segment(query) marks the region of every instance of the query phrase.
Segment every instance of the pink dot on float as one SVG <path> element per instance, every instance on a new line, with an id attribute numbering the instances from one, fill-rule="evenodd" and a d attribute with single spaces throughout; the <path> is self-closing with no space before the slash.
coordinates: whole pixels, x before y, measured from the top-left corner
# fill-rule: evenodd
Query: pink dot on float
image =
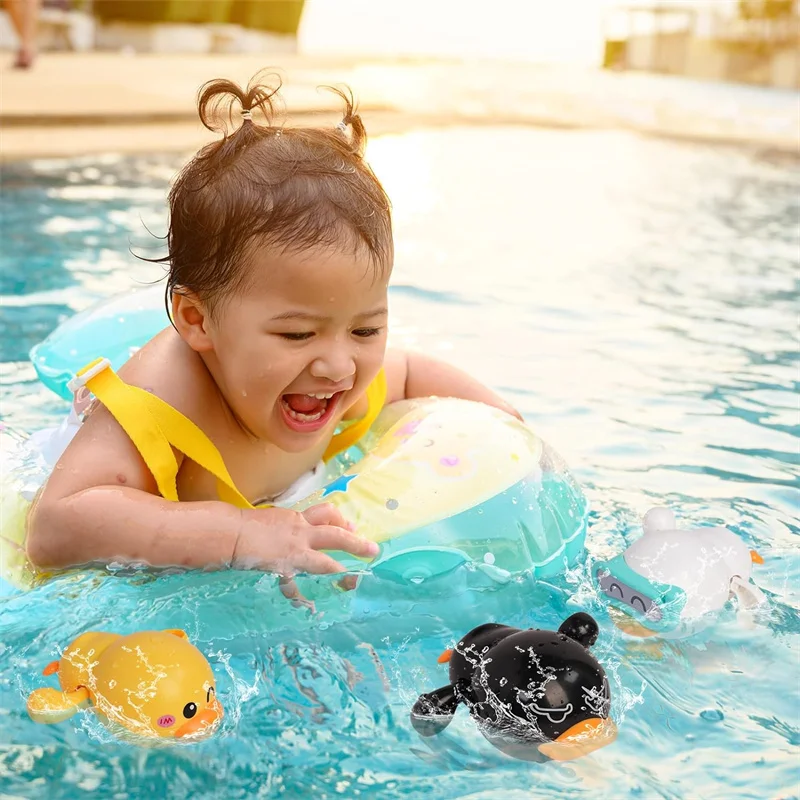
<path id="1" fill-rule="evenodd" d="M 394 435 L 397 437 L 404 436 L 408 436 L 412 434 L 416 431 L 419 426 L 420 422 L 419 420 L 415 420 L 408 423 L 398 430 Z"/>
<path id="2" fill-rule="evenodd" d="M 175 717 L 171 715 L 164 715 L 159 718 L 157 722 L 159 727 L 168 727 L 172 726 L 175 722 Z"/>
<path id="3" fill-rule="evenodd" d="M 455 466 L 459 463 L 460 459 L 454 456 L 445 456 L 440 459 L 440 464 L 447 466 Z"/>

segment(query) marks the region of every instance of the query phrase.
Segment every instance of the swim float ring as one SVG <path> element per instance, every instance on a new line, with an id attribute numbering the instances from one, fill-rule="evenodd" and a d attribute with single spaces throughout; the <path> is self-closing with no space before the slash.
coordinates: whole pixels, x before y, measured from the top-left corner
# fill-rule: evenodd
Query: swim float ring
<path id="1" fill-rule="evenodd" d="M 67 319 L 42 341 L 31 349 L 29 357 L 42 383 L 62 398 L 71 402 L 74 397 L 67 384 L 81 368 L 96 358 L 98 343 L 102 341 L 104 354 L 116 371 L 142 346 L 170 323 L 165 304 L 163 286 L 154 286 L 121 294 L 101 301 Z"/>
<path id="2" fill-rule="evenodd" d="M 328 464 L 327 484 L 289 506 L 297 511 L 322 502 L 335 504 L 359 532 L 381 545 L 379 554 L 369 565 L 344 552 L 334 554 L 348 569 L 369 570 L 381 579 L 409 586 L 447 576 L 464 566 L 470 574 L 470 587 L 504 583 L 524 572 L 540 577 L 556 576 L 583 554 L 589 504 L 560 458 L 527 425 L 504 412 L 482 404 L 453 398 L 425 398 L 398 402 L 384 408 L 366 435 L 354 446 Z M 36 434 L 26 439 L 7 429 L 0 432 L 4 470 L 2 500 L 3 529 L 0 538 L 0 577 L 16 587 L 36 582 L 36 572 L 24 556 L 25 519 L 32 500 L 80 421 L 74 409 L 55 434 Z M 124 349 L 142 344 L 160 329 L 144 331 L 147 323 L 129 309 L 127 321 L 137 332 L 136 337 L 122 324 L 112 342 L 110 329 L 101 334 L 97 324 L 105 326 L 120 301 L 115 299 L 104 312 L 94 308 L 69 320 L 33 351 L 32 357 L 41 374 L 47 373 L 54 389 L 81 369 L 92 342 L 104 341 L 104 349 L 127 361 Z M 84 337 L 77 335 L 85 321 Z"/>

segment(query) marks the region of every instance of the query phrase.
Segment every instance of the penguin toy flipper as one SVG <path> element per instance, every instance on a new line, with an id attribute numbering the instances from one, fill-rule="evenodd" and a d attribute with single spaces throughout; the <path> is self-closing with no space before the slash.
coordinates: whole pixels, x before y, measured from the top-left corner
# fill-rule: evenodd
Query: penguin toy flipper
<path id="1" fill-rule="evenodd" d="M 449 684 L 432 692 L 420 695 L 413 707 L 410 714 L 411 723 L 415 730 L 423 737 L 429 737 L 442 732 L 450 723 L 461 699 L 454 685 Z"/>
<path id="2" fill-rule="evenodd" d="M 590 648 L 598 638 L 599 628 L 596 621 L 590 615 L 583 612 L 577 612 L 566 619 L 559 627 L 558 632 L 577 642 L 586 648 Z"/>

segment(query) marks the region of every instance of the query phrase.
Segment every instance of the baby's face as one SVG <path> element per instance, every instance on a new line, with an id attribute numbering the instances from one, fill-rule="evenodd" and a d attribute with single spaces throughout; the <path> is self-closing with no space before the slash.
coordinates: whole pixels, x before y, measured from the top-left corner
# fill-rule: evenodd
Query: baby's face
<path id="1" fill-rule="evenodd" d="M 301 452 L 328 440 L 342 415 L 364 392 L 382 366 L 386 346 L 388 315 L 388 274 L 382 275 L 373 265 L 366 252 L 323 248 L 283 253 L 262 247 L 253 249 L 250 266 L 252 278 L 248 288 L 218 306 L 208 329 L 214 345 L 212 371 L 229 405 L 246 428 L 258 438 L 268 440 L 287 452 Z"/>

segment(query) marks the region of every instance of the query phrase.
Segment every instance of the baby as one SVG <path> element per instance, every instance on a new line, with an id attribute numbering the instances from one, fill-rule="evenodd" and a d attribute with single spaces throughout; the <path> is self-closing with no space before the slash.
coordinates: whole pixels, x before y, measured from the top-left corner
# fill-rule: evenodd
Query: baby
<path id="1" fill-rule="evenodd" d="M 155 336 L 116 375 L 108 367 L 87 384 L 98 399 L 63 455 L 31 511 L 27 540 L 28 557 L 42 569 L 97 562 L 144 562 L 157 566 L 250 568 L 283 573 L 340 573 L 344 567 L 322 551 L 339 550 L 361 557 L 375 556 L 377 546 L 357 535 L 332 505 L 317 505 L 301 513 L 263 503 L 287 502 L 295 485 L 320 472 L 320 463 L 337 452 L 337 427 L 373 420 L 382 405 L 406 398 L 435 395 L 459 397 L 494 405 L 518 416 L 502 399 L 463 372 L 425 355 L 387 349 L 387 290 L 394 259 L 389 201 L 381 185 L 364 160 L 366 132 L 349 96 L 337 91 L 345 104 L 344 119 L 334 128 L 286 127 L 272 124 L 274 90 L 256 82 L 246 89 L 219 79 L 203 86 L 199 100 L 200 119 L 208 129 L 219 130 L 219 120 L 241 114 L 241 126 L 200 150 L 180 174 L 169 195 L 168 286 L 173 325 Z"/>

